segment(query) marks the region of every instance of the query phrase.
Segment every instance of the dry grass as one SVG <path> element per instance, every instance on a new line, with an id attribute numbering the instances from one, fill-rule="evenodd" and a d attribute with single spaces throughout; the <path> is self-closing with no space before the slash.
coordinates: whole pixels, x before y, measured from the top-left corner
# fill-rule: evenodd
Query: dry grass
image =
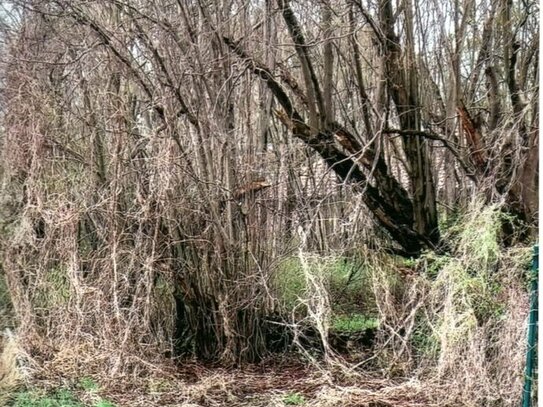
<path id="1" fill-rule="evenodd" d="M 284 407 L 294 404 L 286 402 L 293 394 L 301 401 L 298 405 L 308 407 L 454 407 L 493 405 L 499 406 L 510 405 L 489 398 L 483 401 L 468 400 L 466 396 L 454 391 L 458 386 L 453 383 L 446 383 L 433 379 L 424 380 L 413 378 L 400 377 L 393 379 L 385 379 L 375 374 L 371 375 L 366 373 L 348 378 L 341 374 L 334 374 L 324 369 L 318 370 L 308 364 L 276 362 L 272 363 L 269 359 L 265 366 L 253 366 L 243 369 L 226 369 L 205 367 L 199 364 L 187 363 L 175 372 L 151 375 L 124 380 L 108 381 L 104 378 L 98 391 L 94 392 L 75 391 L 78 398 L 89 405 L 100 399 L 110 400 L 118 407 L 234 407 Z M 59 385 L 58 381 L 39 381 L 39 385 L 53 387 Z"/>
<path id="2" fill-rule="evenodd" d="M 23 379 L 23 376 L 18 365 L 18 361 L 21 351 L 20 347 L 13 335 L 7 332 L 2 337 L 0 334 L 0 405 L 6 405 L 12 395 L 22 383 Z"/>
<path id="3" fill-rule="evenodd" d="M 136 407 L 144 406 L 195 407 L 235 406 L 243 407 L 286 406 L 289 395 L 297 394 L 303 402 L 298 405 L 319 407 L 362 406 L 395 406 L 406 407 L 442 405 L 436 402 L 432 394 L 436 390 L 435 386 L 414 380 L 386 380 L 368 375 L 361 375 L 356 378 L 352 377 L 346 382 L 344 377 L 317 370 L 306 364 L 290 360 L 289 364 L 276 360 L 269 360 L 263 365 L 256 365 L 243 369 L 206 368 L 201 365 L 188 363 L 174 375 L 148 378 L 138 378 L 127 387 L 117 384 L 112 384 L 102 388 L 99 395 L 115 402 L 117 406 Z M 95 396 L 86 396 L 89 401 Z"/>
<path id="4" fill-rule="evenodd" d="M 405 378 L 387 379 L 366 373 L 347 378 L 340 373 L 335 375 L 324 369 L 319 370 L 310 365 L 290 362 L 286 365 L 282 362 L 268 360 L 265 366 L 254 366 L 244 369 L 234 369 L 206 368 L 200 365 L 188 364 L 172 375 L 136 379 L 126 387 L 120 383 L 110 385 L 100 390 L 100 395 L 115 402 L 119 407 L 227 407 L 287 407 L 289 396 L 296 395 L 300 406 L 311 407 L 454 407 L 481 405 L 471 402 L 451 391 L 451 384 L 440 383 L 436 380 L 421 380 L 413 378 Z M 82 399 L 89 401 L 97 396 L 88 396 Z"/>

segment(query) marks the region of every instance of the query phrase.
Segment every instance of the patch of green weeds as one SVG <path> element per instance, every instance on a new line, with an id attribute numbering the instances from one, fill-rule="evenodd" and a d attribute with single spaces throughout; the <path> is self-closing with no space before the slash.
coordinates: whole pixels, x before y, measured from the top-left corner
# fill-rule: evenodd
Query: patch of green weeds
<path id="1" fill-rule="evenodd" d="M 41 389 L 35 389 L 19 392 L 15 397 L 11 407 L 85 407 L 85 405 L 75 396 L 71 390 L 65 388 L 61 388 L 56 390 L 47 392 Z M 89 392 L 94 392 L 98 391 L 99 387 L 91 378 L 83 378 L 78 383 L 79 387 Z M 115 404 L 105 399 L 100 398 L 92 404 L 92 407 L 116 407 Z"/>
<path id="2" fill-rule="evenodd" d="M 0 330 L 3 330 L 5 328 L 12 328 L 14 324 L 14 320 L 13 309 L 9 291 L 5 277 L 1 270 L 0 272 Z"/>
<path id="3" fill-rule="evenodd" d="M 360 314 L 354 314 L 350 315 L 340 316 L 335 316 L 332 320 L 332 329 L 336 331 L 347 333 L 353 333 L 367 330 L 368 329 L 376 329 L 379 325 L 378 319 Z"/>
<path id="4" fill-rule="evenodd" d="M 338 257 L 330 264 L 329 285 L 329 292 L 331 297 L 333 312 L 337 314 L 345 314 L 368 313 L 375 310 L 375 301 L 374 294 L 371 288 L 371 271 L 363 262 L 358 259 L 350 259 L 343 257 Z"/>
<path id="5" fill-rule="evenodd" d="M 113 403 L 107 400 L 99 400 L 95 405 L 94 407 L 115 407 L 117 406 Z"/>
<path id="6" fill-rule="evenodd" d="M 291 309 L 295 307 L 299 298 L 304 296 L 307 288 L 303 270 L 301 265 L 299 259 L 292 257 L 284 260 L 281 264 L 277 272 L 275 281 L 279 297 L 286 309 Z"/>
<path id="7" fill-rule="evenodd" d="M 168 391 L 172 390 L 173 386 L 173 385 L 169 380 L 161 379 L 151 379 L 148 383 L 148 390 L 153 393 L 159 393 Z"/>
<path id="8" fill-rule="evenodd" d="M 499 238 L 502 222 L 502 214 L 499 208 L 494 206 L 479 207 L 475 206 L 454 228 L 458 229 L 458 235 L 456 251 L 458 256 L 475 271 L 487 271 L 493 268 L 498 260 L 500 253 Z"/>
<path id="9" fill-rule="evenodd" d="M 41 283 L 34 299 L 36 306 L 42 309 L 47 310 L 67 304 L 70 299 L 70 282 L 68 277 L 66 268 L 62 266 L 55 266 L 57 267 L 52 267 L 45 273 L 45 278 Z"/>
<path id="10" fill-rule="evenodd" d="M 411 343 L 416 353 L 420 356 L 426 358 L 432 358 L 439 354 L 440 346 L 439 338 L 435 334 L 428 320 L 420 316 L 419 316 L 411 338 Z"/>
<path id="11" fill-rule="evenodd" d="M 79 380 L 79 387 L 84 390 L 88 392 L 95 392 L 99 390 L 99 386 L 92 378 L 88 377 L 84 377 Z"/>
<path id="12" fill-rule="evenodd" d="M 436 279 L 441 269 L 443 269 L 451 259 L 451 257 L 447 255 L 439 255 L 432 251 L 429 251 L 424 253 L 418 261 L 416 267 L 421 270 L 422 274 L 432 280 Z"/>
<path id="13" fill-rule="evenodd" d="M 418 263 L 417 259 L 411 258 L 402 258 L 401 260 L 403 264 L 404 267 L 413 268 L 415 268 L 416 267 Z"/>
<path id="14" fill-rule="evenodd" d="M 474 276 L 476 277 L 466 278 L 464 285 L 465 292 L 469 296 L 475 316 L 480 323 L 488 320 L 492 318 L 497 319 L 501 318 L 505 312 L 505 305 L 499 301 L 499 294 L 502 292 L 503 288 L 500 283 L 493 278 L 493 276 Z"/>
<path id="15" fill-rule="evenodd" d="M 9 291 L 7 285 L 4 274 L 0 270 L 0 307 L 10 306 L 11 303 L 10 298 Z"/>
<path id="16" fill-rule="evenodd" d="M 298 393 L 290 393 L 284 397 L 283 401 L 285 405 L 300 405 L 304 404 L 306 400 L 304 396 Z"/>
<path id="17" fill-rule="evenodd" d="M 78 401 L 70 390 L 66 389 L 59 389 L 52 393 L 48 394 L 42 391 L 35 390 L 25 391 L 16 395 L 13 406 L 11 407 L 84 407 L 84 405 Z"/>
<path id="18" fill-rule="evenodd" d="M 324 278 L 324 282 L 330 296 L 333 312 L 339 314 L 347 314 L 365 312 L 375 307 L 371 283 L 370 271 L 359 261 L 340 256 L 323 257 L 315 256 L 307 258 L 311 271 Z M 275 284 L 280 301 L 286 310 L 291 310 L 297 306 L 300 298 L 304 298 L 307 292 L 306 277 L 300 260 L 295 256 L 284 260 L 278 269 L 275 279 Z"/>

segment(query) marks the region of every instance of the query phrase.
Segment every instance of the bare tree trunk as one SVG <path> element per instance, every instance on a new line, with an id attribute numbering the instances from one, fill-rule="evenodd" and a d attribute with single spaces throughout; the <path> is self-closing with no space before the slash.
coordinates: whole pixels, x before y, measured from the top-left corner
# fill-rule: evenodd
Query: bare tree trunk
<path id="1" fill-rule="evenodd" d="M 407 38 L 405 64 L 402 60 L 402 49 L 394 28 L 394 17 L 391 0 L 382 0 L 380 4 L 380 19 L 381 29 L 387 39 L 383 49 L 386 67 L 388 91 L 394 102 L 399 118 L 401 129 L 417 131 L 421 130 L 420 113 L 420 108 L 418 100 L 418 84 L 414 53 L 414 44 L 412 22 L 412 3 L 406 2 L 404 11 L 406 23 Z M 409 173 L 411 193 L 413 200 L 414 230 L 418 233 L 427 237 L 435 245 L 439 245 L 440 239 L 434 182 L 428 150 L 427 141 L 420 136 L 403 136 L 404 149 L 409 166 Z"/>

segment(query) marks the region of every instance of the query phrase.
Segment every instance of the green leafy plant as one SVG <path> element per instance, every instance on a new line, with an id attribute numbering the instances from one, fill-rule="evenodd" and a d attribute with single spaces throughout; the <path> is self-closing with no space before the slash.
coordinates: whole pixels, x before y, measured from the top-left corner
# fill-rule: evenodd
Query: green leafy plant
<path id="1" fill-rule="evenodd" d="M 418 261 L 417 267 L 421 267 L 423 275 L 425 275 L 430 279 L 434 280 L 437 276 L 442 268 L 451 260 L 451 257 L 447 255 L 437 255 L 434 251 L 429 251 L 424 253 L 424 254 Z"/>
<path id="2" fill-rule="evenodd" d="M 494 267 L 500 255 L 499 237 L 503 216 L 498 207 L 492 206 L 481 207 L 475 206 L 462 220 L 456 227 L 459 231 L 456 250 L 458 255 L 477 272 L 482 271 L 487 271 Z"/>
<path id="3" fill-rule="evenodd" d="M 280 300 L 287 309 L 292 309 L 297 304 L 298 298 L 303 296 L 306 290 L 306 284 L 301 265 L 298 259 L 293 257 L 285 259 L 281 264 L 277 272 L 275 282 Z"/>
<path id="4" fill-rule="evenodd" d="M 7 328 L 12 328 L 14 323 L 13 309 L 10 296 L 9 291 L 6 280 L 4 275 L 0 268 L 0 330 Z"/>
<path id="5" fill-rule="evenodd" d="M 284 404 L 287 405 L 301 405 L 305 403 L 305 397 L 302 395 L 298 393 L 289 393 L 283 400 Z"/>
<path id="6" fill-rule="evenodd" d="M 424 357 L 433 358 L 439 353 L 440 347 L 439 339 L 433 331 L 432 327 L 427 320 L 419 316 L 418 320 L 413 332 L 411 339 L 411 343 L 415 351 L 419 356 Z"/>
<path id="7" fill-rule="evenodd" d="M 0 306 L 8 306 L 10 303 L 10 299 L 9 292 L 5 278 L 2 272 L 0 272 Z"/>

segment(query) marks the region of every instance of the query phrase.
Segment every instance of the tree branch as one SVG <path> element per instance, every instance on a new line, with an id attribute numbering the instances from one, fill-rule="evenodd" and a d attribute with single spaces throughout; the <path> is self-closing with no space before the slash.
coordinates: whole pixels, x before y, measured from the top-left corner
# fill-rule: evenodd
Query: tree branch
<path id="1" fill-rule="evenodd" d="M 474 174 L 474 170 L 463 160 L 461 154 L 456 148 L 452 146 L 450 142 L 441 136 L 433 132 L 417 130 L 388 129 L 387 129 L 381 131 L 385 134 L 397 134 L 401 136 L 418 136 L 429 139 L 433 140 L 438 141 L 443 144 L 443 146 L 449 150 L 458 161 L 464 170 L 466 175 L 475 182 L 477 182 L 477 179 Z"/>

